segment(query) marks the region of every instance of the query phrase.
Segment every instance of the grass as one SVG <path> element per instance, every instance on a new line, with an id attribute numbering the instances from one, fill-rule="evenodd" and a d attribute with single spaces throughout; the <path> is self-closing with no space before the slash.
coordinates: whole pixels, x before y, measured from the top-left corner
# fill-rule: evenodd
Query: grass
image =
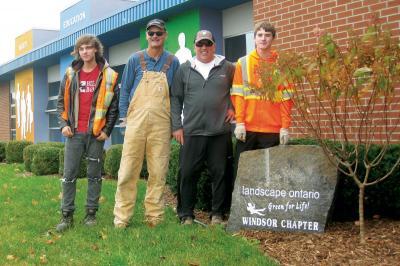
<path id="1" fill-rule="evenodd" d="M 74 228 L 62 234 L 56 233 L 54 229 L 60 218 L 60 201 L 59 197 L 61 186 L 60 180 L 55 176 L 32 176 L 26 175 L 22 164 L 0 164 L 0 265 L 36 265 L 40 264 L 59 265 L 273 265 L 272 261 L 260 252 L 257 244 L 239 236 L 232 236 L 219 227 L 213 228 L 205 228 L 197 225 L 185 226 L 180 226 L 173 209 L 167 206 L 165 221 L 155 228 L 148 228 L 143 221 L 143 201 L 146 185 L 144 181 L 139 182 L 138 202 L 131 226 L 125 230 L 115 230 L 112 224 L 113 216 L 114 195 L 116 188 L 116 182 L 112 180 L 104 180 L 100 209 L 98 213 L 98 225 L 91 228 L 85 227 L 81 222 L 84 217 L 84 208 L 87 183 L 85 179 L 79 179 L 78 186 Z"/>

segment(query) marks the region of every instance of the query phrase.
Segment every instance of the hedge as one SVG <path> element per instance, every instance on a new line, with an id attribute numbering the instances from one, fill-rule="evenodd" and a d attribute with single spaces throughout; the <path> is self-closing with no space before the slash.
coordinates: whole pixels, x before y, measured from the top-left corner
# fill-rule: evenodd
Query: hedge
<path id="1" fill-rule="evenodd" d="M 31 166 L 32 172 L 36 175 L 47 175 L 56 174 L 58 173 L 59 165 L 59 156 L 60 148 L 49 145 L 39 145 L 39 146 L 34 154 Z"/>
<path id="2" fill-rule="evenodd" d="M 25 147 L 34 144 L 30 141 L 22 140 L 23 141 L 12 140 L 7 143 L 6 150 L 6 159 L 7 163 L 23 163 L 23 151 Z"/>
<path id="3" fill-rule="evenodd" d="M 121 144 L 115 144 L 117 145 L 113 145 L 107 150 L 104 162 L 104 168 L 105 174 L 112 178 L 117 179 L 118 177 L 118 172 L 120 164 L 122 153 L 122 149 L 123 145 Z M 143 165 L 140 173 L 140 177 L 146 179 L 148 176 L 147 166 L 146 159 L 143 160 Z"/>
<path id="4" fill-rule="evenodd" d="M 177 181 L 179 169 L 179 153 L 180 147 L 179 143 L 174 140 L 171 143 L 171 150 L 169 164 L 168 174 L 166 179 L 166 183 L 168 184 L 171 189 L 172 192 L 176 194 L 177 192 Z"/>
<path id="5" fill-rule="evenodd" d="M 24 148 L 23 153 L 23 158 L 25 167 L 25 171 L 31 172 L 31 165 L 34 157 L 36 153 L 39 148 L 45 146 L 49 146 L 61 149 L 64 147 L 64 143 L 58 142 L 41 142 L 43 143 L 39 143 L 31 145 L 30 145 Z"/>
<path id="6" fill-rule="evenodd" d="M 369 218 L 376 214 L 383 216 L 400 219 L 400 168 L 398 167 L 388 178 L 376 185 L 370 186 L 366 188 L 365 197 L 365 216 Z M 358 219 L 358 188 L 352 179 L 339 172 L 338 177 L 338 182 L 334 202 L 332 216 L 333 220 L 351 220 Z M 379 167 L 374 168 L 371 172 L 369 180 L 374 180 L 380 177 L 383 173 L 387 173 L 389 169 L 400 155 L 400 144 L 391 144 L 386 154 Z M 290 144 L 297 145 L 316 145 L 317 141 L 310 139 L 297 139 L 291 140 Z M 375 145 L 371 148 L 371 152 L 376 154 L 379 150 L 379 146 Z M 362 164 L 359 172 L 361 176 L 365 173 L 365 169 Z M 362 151 L 360 157 L 365 156 Z"/>
<path id="7" fill-rule="evenodd" d="M 206 211 L 211 210 L 211 202 L 212 198 L 211 185 L 211 178 L 206 167 L 205 166 L 199 178 L 197 186 L 197 199 L 196 208 L 202 210 Z M 177 182 L 179 171 L 179 157 L 180 145 L 175 140 L 171 142 L 171 152 L 170 156 L 168 176 L 166 181 L 169 186 L 174 194 L 178 193 L 177 192 Z"/>
<path id="8" fill-rule="evenodd" d="M 5 160 L 6 156 L 6 148 L 7 142 L 4 142 L 0 141 L 0 162 L 3 162 Z"/>
<path id="9" fill-rule="evenodd" d="M 122 144 L 115 144 L 117 145 L 113 145 L 106 151 L 106 155 L 104 163 L 104 168 L 106 175 L 110 176 L 112 178 L 117 179 L 120 162 L 121 158 L 122 150 Z"/>

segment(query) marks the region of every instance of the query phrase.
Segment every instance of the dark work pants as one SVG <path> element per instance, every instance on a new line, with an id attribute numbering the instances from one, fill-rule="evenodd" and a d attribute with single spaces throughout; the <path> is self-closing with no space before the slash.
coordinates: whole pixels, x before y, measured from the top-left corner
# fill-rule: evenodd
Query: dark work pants
<path id="1" fill-rule="evenodd" d="M 179 218 L 188 217 L 194 217 L 193 211 L 197 200 L 197 183 L 205 162 L 211 175 L 212 189 L 212 206 L 211 215 L 223 215 L 225 211 L 224 208 L 225 199 L 227 194 L 226 186 L 225 173 L 229 150 L 232 146 L 231 133 L 214 136 L 184 136 L 184 144 L 181 148 L 180 153 L 180 173 L 178 183 L 178 205 L 177 209 Z"/>
<path id="2" fill-rule="evenodd" d="M 240 158 L 240 154 L 245 151 L 268 148 L 279 145 L 279 133 L 263 133 L 246 131 L 246 141 L 244 142 L 237 140 L 235 156 L 235 160 L 234 173 L 233 183 L 235 182 L 237 174 L 239 160 Z M 233 186 L 232 189 L 233 191 Z"/>
<path id="3" fill-rule="evenodd" d="M 101 176 L 101 165 L 104 143 L 104 141 L 98 141 L 93 135 L 84 133 L 75 133 L 71 138 L 67 138 L 65 146 L 64 163 L 64 175 L 62 181 L 62 186 L 63 196 L 61 206 L 62 213 L 63 212 L 73 213 L 75 209 L 76 182 L 80 167 L 80 162 L 83 155 L 86 151 L 88 163 L 87 169 L 88 185 L 87 195 L 86 209 L 97 210 L 99 206 L 99 197 L 100 197 L 102 181 Z"/>

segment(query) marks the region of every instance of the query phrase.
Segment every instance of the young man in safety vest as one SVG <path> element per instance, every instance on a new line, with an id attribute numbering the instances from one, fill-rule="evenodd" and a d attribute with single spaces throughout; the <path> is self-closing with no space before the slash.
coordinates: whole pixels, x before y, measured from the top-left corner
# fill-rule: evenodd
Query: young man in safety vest
<path id="1" fill-rule="evenodd" d="M 124 228 L 128 225 L 133 214 L 136 199 L 137 185 L 145 154 L 149 174 L 145 199 L 145 216 L 147 224 L 152 227 L 156 225 L 163 219 L 164 209 L 163 196 L 169 161 L 171 133 L 170 106 L 170 87 L 175 73 L 179 65 L 178 59 L 170 53 L 164 50 L 164 43 L 167 37 L 167 33 L 164 21 L 156 18 L 147 23 L 146 29 L 147 49 L 134 53 L 130 58 L 125 67 L 122 78 L 120 99 L 119 103 L 121 126 L 126 126 L 123 148 L 118 178 L 118 183 L 115 197 L 114 218 L 114 224 L 116 228 Z"/>
<path id="2" fill-rule="evenodd" d="M 99 207 L 99 200 L 102 182 L 101 174 L 103 149 L 105 140 L 109 137 L 118 117 L 118 89 L 116 85 L 118 74 L 109 67 L 103 56 L 103 46 L 96 36 L 84 35 L 77 39 L 72 55 L 76 58 L 68 68 L 61 83 L 58 99 L 57 110 L 62 134 L 66 138 L 64 160 L 64 175 L 62 181 L 62 201 L 61 205 L 62 219 L 55 229 L 59 232 L 65 231 L 73 225 L 73 215 L 75 208 L 76 181 L 79 172 L 81 157 L 86 154 L 88 162 L 87 172 L 88 182 L 88 189 L 87 193 L 85 225 L 92 226 L 96 224 L 96 213 Z"/>
<path id="3" fill-rule="evenodd" d="M 237 63 L 231 93 L 231 98 L 235 109 L 236 127 L 234 133 L 238 140 L 236 149 L 235 164 L 235 178 L 236 176 L 240 153 L 245 151 L 272 147 L 280 144 L 284 145 L 288 143 L 289 137 L 289 127 L 291 123 L 291 110 L 293 103 L 291 99 L 292 92 L 290 87 L 285 88 L 278 86 L 275 99 L 265 99 L 253 91 L 258 89 L 250 88 L 249 84 L 259 84 L 261 79 L 259 68 L 262 63 L 272 63 L 277 61 L 277 52 L 271 48 L 276 35 L 276 31 L 273 25 L 266 22 L 261 22 L 256 25 L 254 31 L 254 37 L 256 49 L 249 54 L 239 59 Z"/>

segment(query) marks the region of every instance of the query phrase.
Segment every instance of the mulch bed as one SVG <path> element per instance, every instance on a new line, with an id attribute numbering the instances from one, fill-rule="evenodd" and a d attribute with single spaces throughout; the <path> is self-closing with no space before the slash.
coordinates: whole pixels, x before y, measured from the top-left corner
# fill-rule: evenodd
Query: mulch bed
<path id="1" fill-rule="evenodd" d="M 287 232 L 257 231 L 243 230 L 239 234 L 249 239 L 258 241 L 260 250 L 281 265 L 392 265 L 400 265 L 400 221 L 394 221 L 386 219 L 374 219 L 366 221 L 366 245 L 361 245 L 359 241 L 359 226 L 354 222 L 336 222 L 330 223 L 323 234 L 291 233 Z M 196 219 L 200 220 L 202 223 L 209 224 L 208 214 L 200 211 L 196 211 Z M 166 192 L 166 203 L 172 207 L 176 207 L 176 199 L 170 191 Z"/>
<path id="2" fill-rule="evenodd" d="M 308 264 L 331 265 L 400 265 L 400 221 L 394 221 L 383 219 L 366 221 L 366 245 L 361 245 L 359 241 L 359 227 L 353 222 L 335 222 L 330 224 L 325 233 L 321 234 L 292 233 L 284 232 L 260 231 L 242 231 L 241 234 L 246 237 L 252 239 L 257 239 L 261 250 L 270 257 L 274 258 L 278 262 L 283 265 L 304 265 Z"/>

